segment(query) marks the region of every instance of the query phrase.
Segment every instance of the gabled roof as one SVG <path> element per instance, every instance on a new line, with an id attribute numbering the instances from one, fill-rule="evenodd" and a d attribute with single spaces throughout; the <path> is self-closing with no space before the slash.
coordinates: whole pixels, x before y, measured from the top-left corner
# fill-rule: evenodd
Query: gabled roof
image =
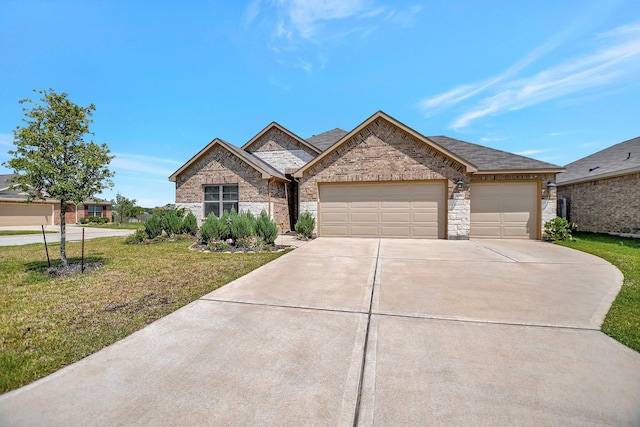
<path id="1" fill-rule="evenodd" d="M 345 135 L 329 147 L 320 155 L 295 172 L 294 177 L 299 178 L 303 176 L 304 172 L 312 167 L 326 156 L 330 155 L 332 151 L 345 143 L 352 137 L 356 135 L 372 123 L 381 118 L 389 122 L 428 146 L 444 154 L 448 157 L 463 165 L 466 171 L 470 173 L 477 170 L 476 166 L 446 148 L 441 146 L 435 142 L 409 127 L 383 112 L 378 111 L 350 132 Z"/>
<path id="2" fill-rule="evenodd" d="M 215 147 L 218 146 L 226 150 L 237 157 L 257 171 L 261 173 L 263 179 L 269 179 L 274 178 L 288 182 L 289 180 L 280 172 L 255 156 L 247 152 L 242 149 L 220 139 L 216 138 L 200 151 L 169 177 L 169 181 L 175 182 L 178 175 L 184 171 L 209 151 Z"/>
<path id="3" fill-rule="evenodd" d="M 316 147 L 322 152 L 346 135 L 348 132 L 342 129 L 336 128 L 335 129 L 307 138 L 307 142 L 308 142 Z"/>
<path id="4" fill-rule="evenodd" d="M 477 166 L 478 169 L 476 174 L 489 173 L 504 173 L 510 171 L 522 171 L 549 172 L 556 173 L 564 170 L 560 166 L 511 153 L 475 144 L 443 136 L 430 136 L 429 139 L 448 149 L 463 158 Z"/>
<path id="5" fill-rule="evenodd" d="M 265 134 L 271 129 L 275 128 L 286 134 L 302 145 L 308 148 L 318 154 L 322 151 L 317 148 L 317 147 L 311 144 L 277 123 L 274 121 L 267 126 L 255 136 L 245 144 L 242 146 L 242 150 L 248 150 L 250 146 L 256 142 Z"/>
<path id="6" fill-rule="evenodd" d="M 582 182 L 640 172 L 640 136 L 632 139 L 622 142 L 583 158 L 575 161 L 565 166 L 566 172 L 559 174 L 557 178 L 557 184 L 560 185 Z"/>

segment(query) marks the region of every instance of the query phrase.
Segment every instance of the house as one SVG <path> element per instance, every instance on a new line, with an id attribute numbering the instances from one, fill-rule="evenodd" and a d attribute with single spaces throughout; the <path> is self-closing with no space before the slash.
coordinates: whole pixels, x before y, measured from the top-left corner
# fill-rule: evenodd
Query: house
<path id="1" fill-rule="evenodd" d="M 257 214 L 263 209 L 285 230 L 292 229 L 300 212 L 309 212 L 315 217 L 318 236 L 429 238 L 463 239 L 474 238 L 541 238 L 542 223 L 556 216 L 555 176 L 564 168 L 525 157 L 442 136 L 427 137 L 379 110 L 351 131 L 336 129 L 305 139 L 274 122 L 270 124 L 240 148 L 216 138 L 168 178 L 176 184 L 176 205 L 189 209 L 202 221 L 210 213 L 217 215 L 232 208 Z"/>
<path id="2" fill-rule="evenodd" d="M 566 165 L 566 171 L 558 175 L 557 179 L 560 215 L 575 223 L 580 231 L 640 235 L 640 136 L 620 143 Z"/>
<path id="3" fill-rule="evenodd" d="M 13 188 L 11 181 L 13 174 L 2 174 L 0 178 L 0 226 L 52 225 L 58 225 L 60 221 L 60 206 L 59 201 L 51 199 L 37 200 L 27 204 L 27 195 L 19 189 Z M 95 216 L 112 218 L 111 203 L 105 200 L 91 199 L 77 206 L 72 203 L 68 203 L 65 214 L 65 220 L 67 224 L 74 224 L 79 222 L 80 218 Z"/>

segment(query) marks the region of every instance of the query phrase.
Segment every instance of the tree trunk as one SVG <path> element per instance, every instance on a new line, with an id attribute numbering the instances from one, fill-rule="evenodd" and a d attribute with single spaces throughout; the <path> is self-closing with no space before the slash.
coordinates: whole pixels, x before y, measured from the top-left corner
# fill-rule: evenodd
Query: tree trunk
<path id="1" fill-rule="evenodd" d="M 60 204 L 60 229 L 61 233 L 60 242 L 60 254 L 62 265 L 63 267 L 67 267 L 68 263 L 66 255 L 66 208 L 67 202 L 61 199 Z"/>

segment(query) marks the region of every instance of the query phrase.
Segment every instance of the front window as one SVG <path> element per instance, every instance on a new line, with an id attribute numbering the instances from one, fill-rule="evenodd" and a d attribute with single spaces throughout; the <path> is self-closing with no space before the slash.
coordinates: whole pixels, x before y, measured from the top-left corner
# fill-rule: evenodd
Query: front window
<path id="1" fill-rule="evenodd" d="M 204 216 L 206 217 L 212 213 L 219 218 L 224 212 L 230 212 L 233 208 L 237 213 L 238 209 L 238 184 L 231 184 L 229 185 L 210 185 L 204 186 Z"/>
<path id="2" fill-rule="evenodd" d="M 103 207 L 104 206 L 98 205 L 89 205 L 88 208 L 88 216 L 92 217 L 90 216 L 102 217 Z"/>

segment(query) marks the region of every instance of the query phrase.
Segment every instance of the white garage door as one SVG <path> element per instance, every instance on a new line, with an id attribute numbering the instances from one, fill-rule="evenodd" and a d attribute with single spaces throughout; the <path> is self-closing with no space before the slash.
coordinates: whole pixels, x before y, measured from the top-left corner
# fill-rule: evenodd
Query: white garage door
<path id="1" fill-rule="evenodd" d="M 52 206 L 44 204 L 22 204 L 0 203 L 0 226 L 42 225 L 51 224 Z"/>
<path id="2" fill-rule="evenodd" d="M 471 238 L 507 238 L 536 239 L 538 226 L 538 202 L 539 194 L 537 182 L 509 182 L 505 183 L 471 183 Z"/>
<path id="3" fill-rule="evenodd" d="M 433 181 L 429 182 L 393 183 L 319 184 L 320 195 L 318 232 L 320 236 L 347 237 L 385 237 L 408 238 L 444 238 L 445 228 L 445 181 Z"/>

